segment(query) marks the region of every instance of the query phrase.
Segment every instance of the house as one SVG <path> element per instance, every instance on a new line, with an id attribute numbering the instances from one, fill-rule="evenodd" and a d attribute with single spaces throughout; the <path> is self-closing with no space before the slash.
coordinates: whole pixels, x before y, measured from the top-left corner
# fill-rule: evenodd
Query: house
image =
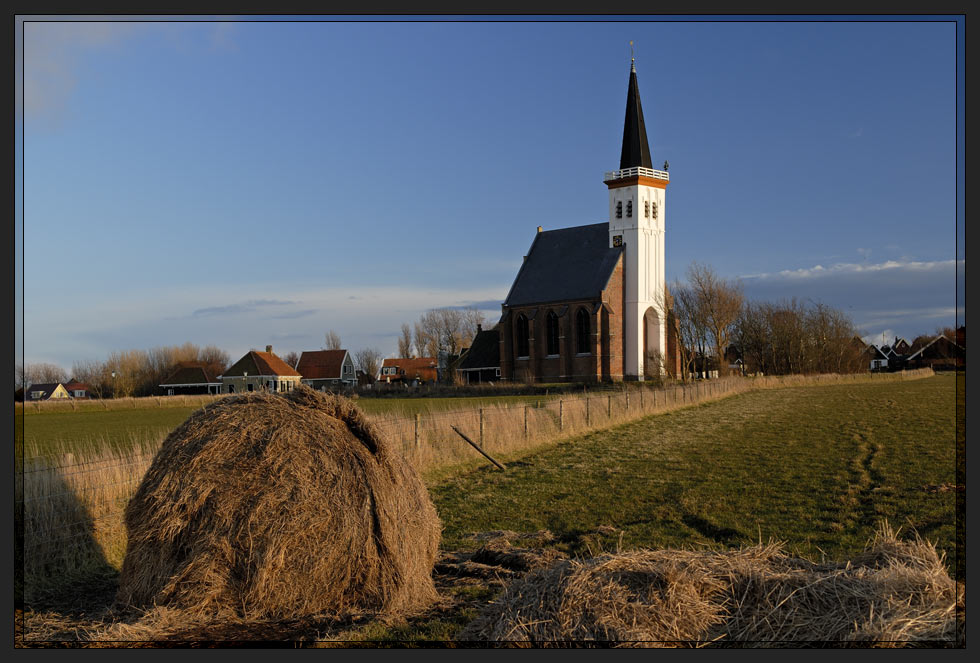
<path id="1" fill-rule="evenodd" d="M 346 349 L 333 350 L 304 351 L 301 355 L 296 367 L 301 376 L 301 382 L 317 390 L 325 391 L 331 389 L 356 386 L 357 382 L 353 360 Z"/>
<path id="2" fill-rule="evenodd" d="M 77 381 L 73 378 L 63 385 L 73 399 L 86 399 L 90 398 L 91 388 L 89 384 Z"/>
<path id="3" fill-rule="evenodd" d="M 66 400 L 72 398 L 62 383 L 39 383 L 30 385 L 26 391 L 27 401 L 54 400 Z"/>
<path id="4" fill-rule="evenodd" d="M 382 383 L 431 384 L 438 381 L 438 363 L 436 357 L 423 357 L 419 358 L 388 358 L 384 360 L 379 372 L 378 381 Z"/>
<path id="5" fill-rule="evenodd" d="M 878 372 L 888 369 L 888 356 L 881 349 L 871 343 L 866 348 L 864 352 L 866 359 L 869 363 L 869 370 Z"/>
<path id="6" fill-rule="evenodd" d="M 365 387 L 369 388 L 376 382 L 376 377 L 372 375 L 367 374 L 362 370 L 358 369 L 356 372 L 357 380 L 357 385 L 360 387 Z"/>
<path id="7" fill-rule="evenodd" d="M 211 375 L 205 364 L 200 362 L 179 362 L 171 373 L 159 386 L 168 396 L 177 395 L 204 394 L 221 394 L 222 381 Z"/>
<path id="8" fill-rule="evenodd" d="M 965 368 L 965 349 L 944 335 L 940 335 L 916 349 L 907 357 L 905 365 L 910 369 L 930 367 L 934 370 L 953 370 Z"/>
<path id="9" fill-rule="evenodd" d="M 238 393 L 262 390 L 277 392 L 287 392 L 292 390 L 300 383 L 301 375 L 272 352 L 272 346 L 267 344 L 265 352 L 252 350 L 247 353 L 220 376 L 222 383 L 222 393 Z"/>
<path id="10" fill-rule="evenodd" d="M 501 375 L 499 355 L 500 344 L 499 339 L 499 331 L 497 327 L 487 330 L 482 330 L 482 325 L 478 324 L 477 331 L 470 348 L 463 354 L 457 366 L 457 373 L 464 384 L 478 384 L 499 381 Z"/>
<path id="11" fill-rule="evenodd" d="M 498 328 L 501 380 L 520 382 L 644 380 L 664 372 L 680 375 L 680 362 L 673 322 L 668 316 L 664 245 L 666 188 L 670 180 L 666 169 L 654 171 L 643 116 L 635 68 L 631 65 L 619 170 L 605 173 L 603 180 L 609 193 L 608 221 L 548 231 L 539 228 L 503 304 Z"/>

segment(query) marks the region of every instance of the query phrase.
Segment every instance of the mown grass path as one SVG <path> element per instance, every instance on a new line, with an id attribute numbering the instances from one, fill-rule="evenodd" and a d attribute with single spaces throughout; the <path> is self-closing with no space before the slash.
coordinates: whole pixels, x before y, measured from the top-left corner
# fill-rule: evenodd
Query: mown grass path
<path id="1" fill-rule="evenodd" d="M 940 546 L 953 569 L 954 543 L 956 377 L 947 374 L 919 380 L 777 389 L 749 393 L 573 438 L 555 448 L 508 463 L 506 473 L 486 467 L 447 479 L 430 489 L 444 525 L 443 549 L 474 548 L 470 533 L 500 529 L 527 531 L 550 529 L 568 552 L 587 555 L 617 548 L 703 546 L 718 549 L 772 538 L 786 541 L 789 549 L 810 559 L 851 557 L 863 548 L 880 518 L 906 530 L 911 527 Z M 604 525 L 615 527 L 622 534 L 589 534 Z"/>

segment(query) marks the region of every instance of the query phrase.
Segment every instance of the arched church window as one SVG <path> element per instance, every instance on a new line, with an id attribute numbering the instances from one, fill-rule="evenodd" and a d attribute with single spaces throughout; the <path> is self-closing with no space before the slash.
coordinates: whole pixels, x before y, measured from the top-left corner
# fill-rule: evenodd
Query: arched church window
<path id="1" fill-rule="evenodd" d="M 654 201 L 652 204 L 652 217 L 653 219 L 657 219 L 658 209 L 657 203 Z"/>
<path id="2" fill-rule="evenodd" d="M 529 325 L 527 317 L 521 313 L 517 318 L 516 323 L 516 333 L 517 337 L 516 341 L 518 357 L 525 357 L 529 356 Z"/>
<path id="3" fill-rule="evenodd" d="M 649 219 L 650 215 L 650 201 L 644 201 L 644 217 Z"/>
<path id="4" fill-rule="evenodd" d="M 617 201 L 616 206 L 616 218 L 622 218 L 622 203 L 621 201 Z"/>
<path id="5" fill-rule="evenodd" d="M 627 217 L 630 218 L 632 217 L 632 211 L 633 205 L 632 207 L 632 202 L 631 200 L 627 202 Z"/>
<path id="6" fill-rule="evenodd" d="M 557 315 L 553 311 L 549 311 L 546 318 L 546 325 L 547 355 L 559 355 L 559 323 Z"/>
<path id="7" fill-rule="evenodd" d="M 582 354 L 589 353 L 590 349 L 591 323 L 589 314 L 584 308 L 580 308 L 577 312 L 576 317 L 576 349 L 577 353 Z"/>

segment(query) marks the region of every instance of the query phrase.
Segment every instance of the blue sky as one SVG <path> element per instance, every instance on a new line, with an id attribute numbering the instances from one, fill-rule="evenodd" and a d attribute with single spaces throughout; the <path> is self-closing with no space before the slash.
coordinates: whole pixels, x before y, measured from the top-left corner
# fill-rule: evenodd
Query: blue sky
<path id="1" fill-rule="evenodd" d="M 740 279 L 750 298 L 810 298 L 844 309 L 866 336 L 916 335 L 956 321 L 956 24 L 924 21 L 737 22 L 733 21 L 431 22 L 253 22 L 234 19 L 222 22 L 30 22 L 25 25 L 23 115 L 18 111 L 18 154 L 24 154 L 22 215 L 24 358 L 70 366 L 74 360 L 105 358 L 109 351 L 190 342 L 219 345 L 233 356 L 270 344 L 279 352 L 320 349 L 325 331 L 335 329 L 351 351 L 370 346 L 393 353 L 399 327 L 429 308 L 477 304 L 493 320 L 539 224 L 549 229 L 604 221 L 608 204 L 602 173 L 618 167 L 629 65 L 629 40 L 634 40 L 639 84 L 654 164 L 671 161 L 666 211 L 667 280 L 680 279 L 693 259 L 710 265 L 722 276 Z"/>

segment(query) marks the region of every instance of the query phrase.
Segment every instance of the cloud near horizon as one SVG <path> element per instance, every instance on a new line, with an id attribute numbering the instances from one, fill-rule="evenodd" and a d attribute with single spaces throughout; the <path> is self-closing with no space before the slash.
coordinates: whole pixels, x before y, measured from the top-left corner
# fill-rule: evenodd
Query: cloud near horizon
<path id="1" fill-rule="evenodd" d="M 956 319 L 958 294 L 960 298 L 960 325 L 963 321 L 962 291 L 962 278 L 965 261 L 952 259 L 940 261 L 889 261 L 873 264 L 839 263 L 830 266 L 816 265 L 812 267 L 768 273 L 739 276 L 747 299 L 777 301 L 795 298 L 801 301 L 821 302 L 845 311 L 863 334 L 870 336 L 880 335 L 882 331 L 912 337 L 922 333 L 931 333 L 937 326 L 953 326 Z"/>

